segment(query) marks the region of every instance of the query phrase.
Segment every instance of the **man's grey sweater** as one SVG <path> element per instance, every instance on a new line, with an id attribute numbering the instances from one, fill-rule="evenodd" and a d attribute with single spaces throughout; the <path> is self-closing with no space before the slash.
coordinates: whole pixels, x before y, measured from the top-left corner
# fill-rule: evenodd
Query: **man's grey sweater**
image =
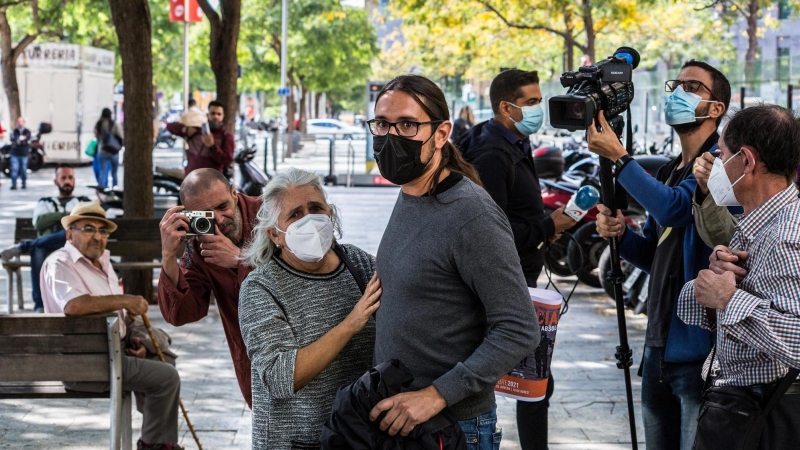
<path id="1" fill-rule="evenodd" d="M 507 218 L 487 193 L 467 178 L 463 178 L 450 188 L 439 193 L 436 201 L 427 196 L 418 197 L 400 193 L 377 253 L 377 271 L 383 290 L 380 308 L 376 315 L 375 364 L 394 358 L 401 360 L 411 371 L 415 378 L 412 389 L 422 389 L 433 384 L 444 398 L 458 420 L 473 418 L 490 411 L 495 400 L 493 388 L 499 379 L 539 344 L 540 333 Z"/>

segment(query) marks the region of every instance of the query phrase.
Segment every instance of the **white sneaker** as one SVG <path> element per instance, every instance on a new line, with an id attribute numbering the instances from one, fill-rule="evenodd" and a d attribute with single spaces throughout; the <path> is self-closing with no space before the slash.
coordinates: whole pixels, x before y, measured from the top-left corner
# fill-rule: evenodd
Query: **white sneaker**
<path id="1" fill-rule="evenodd" d="M 12 259 L 21 255 L 21 251 L 17 245 L 14 245 L 0 251 L 0 258 L 4 262 L 8 262 Z"/>

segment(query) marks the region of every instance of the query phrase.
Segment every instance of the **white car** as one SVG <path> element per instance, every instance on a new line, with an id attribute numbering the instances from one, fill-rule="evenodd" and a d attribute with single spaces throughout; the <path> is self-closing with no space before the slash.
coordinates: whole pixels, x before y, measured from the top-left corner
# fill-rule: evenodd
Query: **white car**
<path id="1" fill-rule="evenodd" d="M 347 123 L 334 119 L 311 119 L 306 121 L 306 130 L 308 134 L 319 135 L 333 135 L 337 138 L 341 138 L 346 139 L 350 138 L 357 139 L 364 139 L 366 136 L 366 129 L 349 125 Z"/>

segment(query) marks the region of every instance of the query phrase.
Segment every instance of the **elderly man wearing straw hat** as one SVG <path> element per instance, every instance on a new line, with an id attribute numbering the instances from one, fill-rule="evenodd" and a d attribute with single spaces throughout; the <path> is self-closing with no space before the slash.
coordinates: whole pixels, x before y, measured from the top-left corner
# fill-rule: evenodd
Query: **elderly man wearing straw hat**
<path id="1" fill-rule="evenodd" d="M 106 249 L 108 237 L 117 227 L 106 215 L 99 202 L 79 202 L 61 222 L 66 231 L 67 242 L 64 247 L 51 254 L 45 262 L 40 276 L 44 308 L 47 313 L 64 313 L 68 315 L 82 315 L 117 312 L 121 319 L 121 337 L 126 335 L 125 319 L 126 310 L 133 314 L 141 314 L 147 311 L 148 304 L 142 296 L 125 295 L 110 262 L 110 253 Z M 180 381 L 179 374 L 171 364 L 145 359 L 146 349 L 137 341 L 126 348 L 126 355 L 122 357 L 123 390 L 144 394 L 142 434 L 137 444 L 137 449 L 160 449 L 165 450 L 182 449 L 176 443 L 178 439 L 178 408 Z M 110 389 L 109 383 L 65 383 L 66 388 L 77 391 L 104 392 Z"/>

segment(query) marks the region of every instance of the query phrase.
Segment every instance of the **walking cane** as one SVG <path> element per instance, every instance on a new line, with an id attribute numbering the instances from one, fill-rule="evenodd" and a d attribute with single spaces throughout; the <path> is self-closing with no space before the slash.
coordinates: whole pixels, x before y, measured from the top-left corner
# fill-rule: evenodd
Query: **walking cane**
<path id="1" fill-rule="evenodd" d="M 155 348 L 159 358 L 162 362 L 166 362 L 163 354 L 151 329 L 151 325 L 146 313 L 142 313 L 141 318 Z M 179 405 L 187 425 L 197 445 L 199 450 L 203 449 L 195 430 L 188 416 L 187 411 L 184 406 L 181 399 L 179 397 Z"/>

